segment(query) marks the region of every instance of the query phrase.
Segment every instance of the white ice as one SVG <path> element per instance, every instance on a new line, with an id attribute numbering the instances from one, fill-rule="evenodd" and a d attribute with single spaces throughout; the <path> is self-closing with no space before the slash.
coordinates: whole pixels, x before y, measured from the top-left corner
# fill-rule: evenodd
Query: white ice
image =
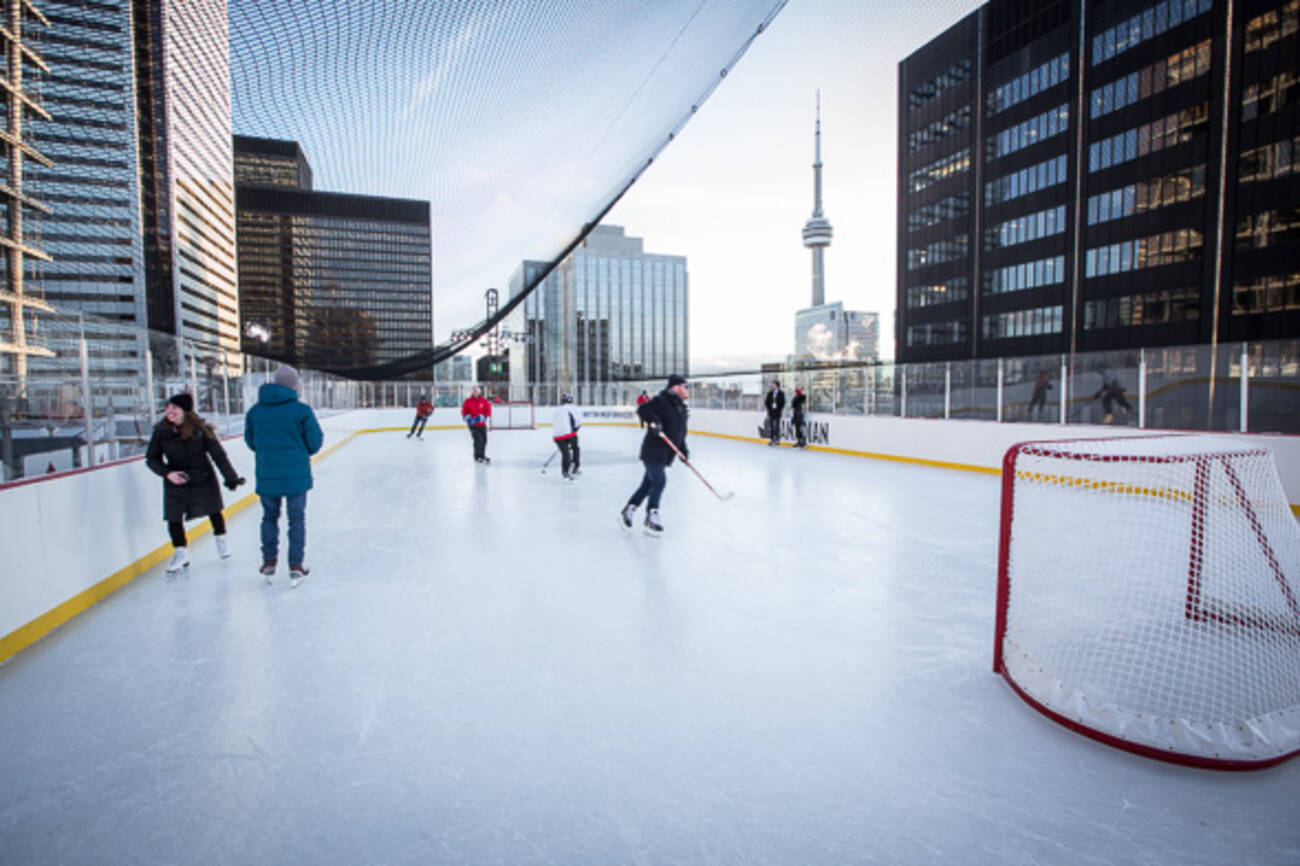
<path id="1" fill-rule="evenodd" d="M 584 475 L 574 484 L 559 478 L 547 430 L 493 433 L 488 467 L 473 464 L 465 431 L 362 434 L 318 463 L 308 509 L 308 581 L 291 590 L 282 571 L 268 588 L 257 574 L 259 509 L 250 507 L 229 522 L 234 558 L 219 562 L 210 535 L 195 543 L 188 573 L 172 578 L 155 569 L 0 668 L 0 864 L 853 864 L 1300 864 L 1300 759 L 1268 770 L 1238 774 L 1174 767 L 1109 748 L 1058 727 L 1026 706 L 991 669 L 999 488 L 997 477 L 695 436 L 691 455 L 712 484 L 737 496 L 721 504 L 681 465 L 671 468 L 662 506 L 663 538 L 621 530 L 616 515 L 640 477 L 635 428 L 586 428 L 582 436 Z"/>

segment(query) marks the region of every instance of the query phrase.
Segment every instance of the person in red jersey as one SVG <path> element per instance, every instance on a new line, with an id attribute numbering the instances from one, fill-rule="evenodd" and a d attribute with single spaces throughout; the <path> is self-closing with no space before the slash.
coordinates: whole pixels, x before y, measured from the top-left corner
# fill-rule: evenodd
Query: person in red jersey
<path id="1" fill-rule="evenodd" d="M 410 431 L 407 435 L 407 439 L 414 435 L 419 439 L 422 439 L 422 434 L 428 419 L 434 411 L 434 405 L 426 395 L 422 395 L 417 404 L 416 411 L 416 416 Z"/>
<path id="2" fill-rule="evenodd" d="M 462 408 L 462 416 L 471 434 L 475 461 L 486 464 L 491 463 L 486 454 L 488 424 L 492 411 L 491 403 L 485 398 L 478 387 L 474 387 L 469 398 L 464 401 Z"/>

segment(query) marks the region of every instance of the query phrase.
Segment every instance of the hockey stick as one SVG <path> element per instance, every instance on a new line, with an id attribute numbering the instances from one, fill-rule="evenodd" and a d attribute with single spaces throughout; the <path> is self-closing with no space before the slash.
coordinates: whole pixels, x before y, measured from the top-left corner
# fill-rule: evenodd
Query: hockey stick
<path id="1" fill-rule="evenodd" d="M 559 451 L 554 451 L 543 465 L 541 469 L 541 473 L 545 474 L 547 468 L 551 462 L 555 458 Z"/>
<path id="2" fill-rule="evenodd" d="M 720 494 L 687 459 L 677 447 L 661 429 L 658 434 L 668 445 L 676 455 L 717 498 L 721 501 L 726 501 L 734 497 L 734 491 L 729 491 L 724 494 Z"/>

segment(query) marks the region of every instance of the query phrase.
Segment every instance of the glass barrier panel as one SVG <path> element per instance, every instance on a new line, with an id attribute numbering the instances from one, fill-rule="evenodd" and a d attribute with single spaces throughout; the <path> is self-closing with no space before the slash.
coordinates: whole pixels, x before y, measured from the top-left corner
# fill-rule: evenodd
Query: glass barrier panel
<path id="1" fill-rule="evenodd" d="M 1147 373 L 1146 394 L 1146 426 L 1151 429 L 1198 430 L 1222 430 L 1226 428 L 1211 426 L 1213 393 L 1211 360 L 1213 356 L 1209 346 L 1178 346 L 1146 349 L 1144 353 Z"/>
<path id="2" fill-rule="evenodd" d="M 1250 376 L 1247 387 L 1248 403 L 1247 418 L 1249 432 L 1287 433 L 1292 434 L 1300 433 L 1300 340 L 1285 340 L 1248 346 L 1249 361 L 1248 368 Z"/>
<path id="3" fill-rule="evenodd" d="M 1069 400 L 1067 410 L 1067 422 L 1072 423 L 1138 427 L 1137 397 L 1140 361 L 1139 353 L 1136 349 L 1076 354 L 1069 362 Z"/>
<path id="4" fill-rule="evenodd" d="M 1062 392 L 1060 380 L 1061 358 L 1059 354 L 1009 358 L 1003 359 L 1003 422 L 1059 423 Z"/>

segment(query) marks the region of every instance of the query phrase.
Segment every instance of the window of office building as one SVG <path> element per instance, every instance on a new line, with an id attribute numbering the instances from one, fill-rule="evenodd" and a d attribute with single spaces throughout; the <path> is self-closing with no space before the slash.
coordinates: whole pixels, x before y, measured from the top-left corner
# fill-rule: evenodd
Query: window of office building
<path id="1" fill-rule="evenodd" d="M 1300 207 L 1293 206 L 1246 215 L 1238 220 L 1236 230 L 1236 249 L 1255 249 L 1284 244 L 1294 244 L 1300 241 Z"/>
<path id="2" fill-rule="evenodd" d="M 1271 77 L 1264 81 L 1248 84 L 1243 89 L 1241 120 L 1245 122 L 1261 116 L 1275 113 L 1297 101 L 1297 78 L 1295 70 L 1288 70 Z"/>
<path id="3" fill-rule="evenodd" d="M 933 203 L 916 208 L 908 213 L 908 231 L 914 231 L 936 225 L 944 221 L 968 214 L 970 209 L 970 192 L 962 192 Z"/>
<path id="4" fill-rule="evenodd" d="M 970 78 L 972 66 L 970 58 L 963 58 L 957 61 L 948 70 L 918 86 L 911 91 L 908 98 L 909 108 L 913 110 L 933 100 L 946 91 L 962 83 Z"/>
<path id="5" fill-rule="evenodd" d="M 1135 183 L 1089 197 L 1087 205 L 1087 223 L 1092 225 L 1118 219 L 1173 204 L 1190 201 L 1205 196 L 1205 165 L 1201 164 L 1155 179 Z"/>
<path id="6" fill-rule="evenodd" d="M 1202 103 L 1192 107 L 1128 130 L 1100 141 L 1091 143 L 1089 147 L 1089 171 L 1094 172 L 1106 169 L 1173 146 L 1191 141 L 1195 133 L 1208 123 L 1209 103 Z"/>
<path id="7" fill-rule="evenodd" d="M 968 235 L 962 234 L 936 241 L 919 248 L 909 249 L 908 254 L 908 269 L 912 270 L 965 257 L 968 250 Z"/>
<path id="8" fill-rule="evenodd" d="M 1066 158 L 1063 154 L 1038 164 L 998 178 L 986 184 L 985 193 L 986 204 L 990 205 L 1002 203 L 1065 182 L 1067 178 Z"/>
<path id="9" fill-rule="evenodd" d="M 1065 53 L 1002 85 L 995 87 L 986 99 L 988 115 L 992 116 L 1037 94 L 1069 78 L 1069 54 Z"/>
<path id="10" fill-rule="evenodd" d="M 920 130 L 915 131 L 909 134 L 908 141 L 909 150 L 918 150 L 960 132 L 969 126 L 971 114 L 971 109 L 970 105 L 965 105 L 939 120 L 932 123 Z"/>
<path id="11" fill-rule="evenodd" d="M 985 239 L 985 249 L 993 249 L 1011 246 L 1059 234 L 1065 231 L 1065 205 L 1059 205 L 1038 212 L 1017 217 L 1003 222 L 986 230 Z"/>
<path id="12" fill-rule="evenodd" d="M 1069 124 L 1069 104 L 1062 104 L 988 138 L 986 145 L 986 156 L 991 159 L 1005 156 L 1065 132 Z"/>
<path id="13" fill-rule="evenodd" d="M 956 277 L 943 282 L 907 287 L 905 294 L 905 302 L 908 309 L 920 308 L 952 302 L 965 300 L 968 296 L 968 280 L 964 277 Z"/>
<path id="14" fill-rule="evenodd" d="M 1241 152 L 1238 162 L 1238 182 L 1244 183 L 1268 180 L 1289 175 L 1296 171 L 1296 157 L 1300 150 L 1300 135 L 1294 138 L 1270 143 Z"/>
<path id="15" fill-rule="evenodd" d="M 964 148 L 958 152 L 942 157 L 919 169 L 915 170 L 909 174 L 909 190 L 914 193 L 919 192 L 933 185 L 970 169 L 970 148 Z"/>
<path id="16" fill-rule="evenodd" d="M 987 315 L 982 317 L 982 335 L 984 339 L 1012 338 L 1047 334 L 1062 333 L 1062 305 L 1049 306 Z"/>
<path id="17" fill-rule="evenodd" d="M 1065 279 L 1064 256 L 1060 255 L 1021 263 L 983 272 L 983 291 L 987 294 L 1004 294 L 1061 283 Z"/>
<path id="18" fill-rule="evenodd" d="M 967 322 L 963 320 L 951 320 L 939 322 L 911 325 L 906 329 L 906 340 L 908 346 L 937 346 L 958 344 L 964 342 L 967 336 Z"/>
<path id="19" fill-rule="evenodd" d="M 1085 261 L 1085 276 L 1091 278 L 1126 272 L 1163 265 L 1193 260 L 1202 254 L 1203 238 L 1200 231 L 1193 229 L 1179 229 L 1144 238 L 1135 239 L 1087 250 Z"/>
<path id="20" fill-rule="evenodd" d="M 1213 4 L 1212 0 L 1161 0 L 1163 1 L 1138 13 L 1093 37 L 1091 63 L 1095 66 L 1209 11 Z"/>
<path id="21" fill-rule="evenodd" d="M 1098 118 L 1174 86 L 1209 73 L 1211 57 L 1211 39 L 1206 39 L 1195 45 L 1179 51 L 1148 66 L 1093 90 L 1091 96 L 1091 118 Z"/>
<path id="22" fill-rule="evenodd" d="M 1244 52 L 1249 53 L 1264 50 L 1279 40 L 1295 34 L 1300 23 L 1300 0 L 1289 0 L 1273 9 L 1261 14 L 1248 21 L 1245 31 Z"/>
<path id="23" fill-rule="evenodd" d="M 1234 291 L 1233 315 L 1245 315 L 1300 310 L 1300 271 L 1295 273 L 1265 276 L 1250 282 L 1235 284 Z"/>
<path id="24" fill-rule="evenodd" d="M 1200 294 L 1198 289 L 1191 287 L 1182 287 L 1086 301 L 1083 306 L 1084 329 L 1115 328 L 1196 320 L 1199 316 Z"/>

